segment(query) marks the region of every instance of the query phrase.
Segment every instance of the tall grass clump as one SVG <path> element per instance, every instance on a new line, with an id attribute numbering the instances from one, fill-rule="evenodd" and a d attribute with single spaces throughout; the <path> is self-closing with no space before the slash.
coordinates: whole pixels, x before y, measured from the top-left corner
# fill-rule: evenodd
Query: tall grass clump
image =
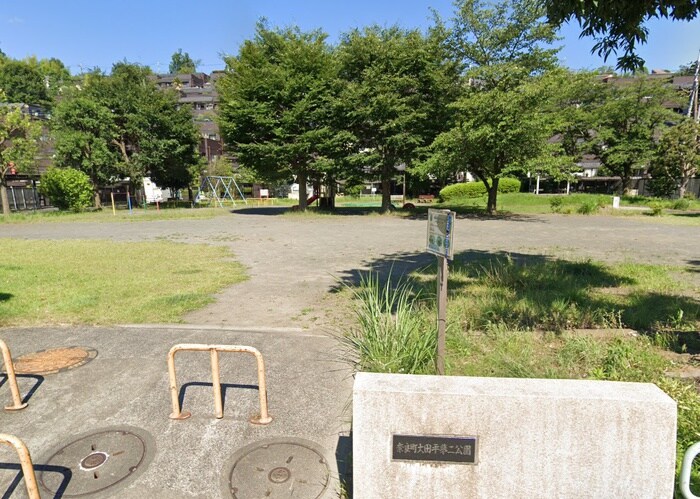
<path id="1" fill-rule="evenodd" d="M 352 351 L 353 362 L 358 371 L 393 373 L 428 374 L 434 372 L 434 357 L 436 349 L 436 326 L 434 321 L 429 320 L 421 304 L 420 293 L 416 292 L 409 281 L 401 280 L 393 286 L 390 278 L 383 284 L 377 274 L 371 273 L 362 277 L 359 287 L 351 288 L 354 300 L 353 310 L 357 320 L 357 326 L 346 332 L 342 340 Z"/>

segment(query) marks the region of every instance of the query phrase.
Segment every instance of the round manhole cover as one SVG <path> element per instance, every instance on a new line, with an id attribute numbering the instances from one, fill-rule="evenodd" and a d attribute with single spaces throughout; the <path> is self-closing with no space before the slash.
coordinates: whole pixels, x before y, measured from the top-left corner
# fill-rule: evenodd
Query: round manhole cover
<path id="1" fill-rule="evenodd" d="M 62 371 L 79 367 L 86 364 L 97 356 L 97 351 L 91 348 L 85 347 L 74 347 L 64 347 L 40 351 L 23 355 L 14 360 L 14 365 L 16 373 L 21 374 L 35 374 L 44 375 L 57 373 Z"/>
<path id="2" fill-rule="evenodd" d="M 125 485 L 147 468 L 147 455 L 152 456 L 155 450 L 152 437 L 142 430 L 129 427 L 125 428 L 108 429 L 88 434 L 81 437 L 55 451 L 45 462 L 44 470 L 39 473 L 39 481 L 44 488 L 57 496 L 76 497 L 92 494 L 119 485 Z"/>
<path id="3" fill-rule="evenodd" d="M 312 442 L 299 439 L 283 439 L 256 443 L 245 447 L 234 454 L 224 471 L 226 480 L 224 486 L 230 496 L 236 499 L 263 498 L 274 498 L 316 499 L 321 497 L 329 486 L 330 468 L 320 447 Z"/>

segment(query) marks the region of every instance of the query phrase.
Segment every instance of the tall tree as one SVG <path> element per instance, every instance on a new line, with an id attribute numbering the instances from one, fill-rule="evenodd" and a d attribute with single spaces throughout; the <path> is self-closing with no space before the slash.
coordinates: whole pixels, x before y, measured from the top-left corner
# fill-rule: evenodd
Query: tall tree
<path id="1" fill-rule="evenodd" d="M 637 45 L 647 42 L 648 30 L 644 23 L 655 18 L 669 18 L 675 21 L 689 21 L 695 19 L 700 12 L 700 3 L 696 0 L 618 0 L 610 1 L 588 0 L 543 0 L 549 20 L 557 26 L 575 19 L 582 28 L 581 36 L 593 37 L 596 41 L 592 51 L 606 59 L 612 54 L 623 53 L 618 59 L 617 67 L 622 70 L 633 71 L 643 66 L 644 61 L 637 53 Z"/>
<path id="2" fill-rule="evenodd" d="M 552 131 L 549 117 L 546 121 L 540 109 L 547 101 L 548 94 L 541 76 L 556 65 L 556 50 L 545 47 L 556 39 L 553 28 L 542 21 L 542 11 L 535 0 L 504 0 L 496 4 L 479 0 L 461 0 L 455 3 L 457 9 L 454 28 L 453 43 L 457 55 L 467 69 L 464 84 L 465 92 L 455 105 L 458 113 L 458 125 L 437 137 L 432 147 L 434 154 L 427 164 L 449 166 L 454 171 L 469 171 L 484 184 L 488 192 L 487 211 L 492 214 L 496 212 L 498 185 L 501 176 L 543 154 L 548 136 Z"/>
<path id="3" fill-rule="evenodd" d="M 118 163 L 118 155 L 114 152 L 113 140 L 117 136 L 112 112 L 108 107 L 80 92 L 77 96 L 64 99 L 57 105 L 52 118 L 52 127 L 56 147 L 55 162 L 56 166 L 74 168 L 87 174 L 92 185 L 94 196 L 94 206 L 98 209 L 101 205 L 99 187 L 109 182 L 110 179 L 118 176 L 119 172 L 115 165 Z"/>
<path id="4" fill-rule="evenodd" d="M 22 61 L 8 59 L 0 62 L 0 88 L 4 91 L 8 102 L 38 105 L 48 108 L 51 106 L 51 100 L 48 93 L 43 75 L 38 69 L 27 63 Z"/>
<path id="5" fill-rule="evenodd" d="M 159 91 L 149 78 L 150 69 L 133 64 L 122 62 L 114 65 L 110 77 L 96 71 L 86 76 L 80 90 L 68 96 L 60 106 L 56 129 L 59 158 L 63 163 L 85 171 L 97 185 L 114 176 L 115 172 L 136 182 L 149 175 L 160 186 L 176 189 L 188 186 L 192 175 L 192 167 L 198 163 L 198 135 L 187 108 L 179 107 L 176 93 Z"/>
<path id="6" fill-rule="evenodd" d="M 330 127 L 328 106 L 333 102 L 333 90 L 336 79 L 336 67 L 330 48 L 326 43 L 326 35 L 319 31 L 304 33 L 297 28 L 269 29 L 262 21 L 258 23 L 254 39 L 244 42 L 237 56 L 226 58 L 228 72 L 218 83 L 221 101 L 220 128 L 225 141 L 241 165 L 255 171 L 261 178 L 271 182 L 296 176 L 299 187 L 299 209 L 305 210 L 307 202 L 307 180 L 329 165 L 329 152 L 338 144 L 336 131 Z"/>
<path id="7" fill-rule="evenodd" d="M 655 148 L 655 135 L 665 122 L 675 120 L 677 115 L 663 105 L 678 98 L 660 83 L 641 77 L 608 82 L 605 88 L 607 94 L 604 103 L 596 109 L 596 134 L 594 150 L 600 158 L 605 171 L 610 175 L 619 176 L 622 182 L 620 188 L 623 193 L 629 190 L 631 178 L 634 174 L 641 171 L 648 165 Z"/>
<path id="8" fill-rule="evenodd" d="M 664 180 L 678 189 L 679 197 L 684 198 L 690 179 L 700 171 L 700 124 L 691 119 L 683 118 L 681 123 L 666 130 L 658 143 L 651 166 L 652 177 L 656 180 Z"/>
<path id="9" fill-rule="evenodd" d="M 169 65 L 169 74 L 195 73 L 197 68 L 201 61 L 197 60 L 193 60 L 187 52 L 183 52 L 181 48 L 171 56 L 171 61 Z"/>
<path id="10" fill-rule="evenodd" d="M 362 30 L 357 29 L 344 36 L 338 49 L 341 78 L 347 83 L 342 97 L 346 109 L 345 125 L 355 138 L 356 152 L 351 159 L 354 164 L 365 168 L 380 179 L 382 195 L 382 212 L 391 209 L 391 182 L 398 172 L 396 167 L 400 165 L 410 166 L 419 156 L 419 151 L 428 145 L 437 133 L 431 120 L 440 118 L 440 113 L 431 117 L 431 112 L 444 113 L 443 103 L 435 91 L 440 77 L 435 67 L 444 64 L 442 48 L 437 41 L 432 46 L 418 30 L 405 31 L 397 27 L 385 28 L 373 26 Z"/>
<path id="11" fill-rule="evenodd" d="M 7 194 L 7 175 L 13 171 L 25 173 L 35 171 L 35 157 L 38 151 L 38 140 L 41 134 L 41 125 L 22 112 L 20 106 L 8 104 L 0 104 L 0 200 L 2 207 L 2 213 L 7 217 L 10 213 L 9 200 Z M 3 102 L 4 96 L 0 90 L 0 102 Z"/>

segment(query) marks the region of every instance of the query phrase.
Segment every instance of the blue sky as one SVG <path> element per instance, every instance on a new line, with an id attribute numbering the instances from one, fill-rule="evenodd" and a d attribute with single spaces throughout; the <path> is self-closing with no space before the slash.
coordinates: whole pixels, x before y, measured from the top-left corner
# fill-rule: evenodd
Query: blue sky
<path id="1" fill-rule="evenodd" d="M 200 70 L 206 72 L 224 67 L 220 54 L 235 54 L 241 42 L 253 35 L 256 21 L 265 16 L 273 26 L 299 25 L 304 30 L 320 28 L 329 34 L 331 41 L 336 41 L 340 34 L 356 27 L 374 24 L 425 28 L 430 22 L 431 6 L 447 20 L 453 15 L 452 0 L 355 0 L 351 1 L 327 0 L 210 0 L 206 1 L 158 0 L 0 0 L 0 49 L 14 59 L 34 55 L 41 58 L 59 57 L 75 74 L 86 68 L 99 67 L 107 71 L 114 62 L 125 59 L 150 66 L 157 71 L 166 72 L 172 54 L 180 48 L 201 62 Z M 650 24 L 649 43 L 638 51 L 646 59 L 648 68 L 674 69 L 697 58 L 700 47 L 700 18 L 690 23 L 655 21 Z M 589 53 L 594 41 L 578 38 L 579 29 L 577 25 L 564 27 L 561 32 L 563 49 L 560 54 L 563 64 L 575 69 L 600 67 L 604 61 Z"/>

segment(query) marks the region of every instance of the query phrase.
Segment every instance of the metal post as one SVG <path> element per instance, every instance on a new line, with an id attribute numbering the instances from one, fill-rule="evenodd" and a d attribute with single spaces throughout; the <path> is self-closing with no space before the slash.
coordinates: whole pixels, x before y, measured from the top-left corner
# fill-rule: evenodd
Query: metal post
<path id="1" fill-rule="evenodd" d="M 0 340 L 0 350 L 2 351 L 2 355 L 13 401 L 13 405 L 4 407 L 6 411 L 14 411 L 23 409 L 27 407 L 27 403 L 22 403 L 22 399 L 19 390 L 14 369 L 14 367 L 9 348 L 4 341 Z"/>
<path id="2" fill-rule="evenodd" d="M 0 434 L 0 443 L 4 443 L 12 445 L 15 449 L 18 455 L 28 494 L 29 499 L 40 499 L 40 496 L 35 475 L 34 468 L 29 451 L 24 443 L 18 438 L 12 435 L 6 434 Z"/>
<path id="3" fill-rule="evenodd" d="M 212 376 L 212 382 L 214 394 L 215 410 L 216 418 L 219 419 L 223 418 L 223 410 L 221 386 L 220 379 L 220 375 L 218 351 L 215 349 L 210 349 Z"/>
<path id="4" fill-rule="evenodd" d="M 445 375 L 445 342 L 446 320 L 447 288 L 448 263 L 447 258 L 438 256 L 438 274 L 437 278 L 438 288 L 437 292 L 438 300 L 438 328 L 436 366 L 438 375 Z"/>
<path id="5" fill-rule="evenodd" d="M 15 193 L 14 188 L 13 186 L 10 186 L 10 188 L 12 195 L 13 203 L 15 211 L 19 211 L 18 210 Z"/>

